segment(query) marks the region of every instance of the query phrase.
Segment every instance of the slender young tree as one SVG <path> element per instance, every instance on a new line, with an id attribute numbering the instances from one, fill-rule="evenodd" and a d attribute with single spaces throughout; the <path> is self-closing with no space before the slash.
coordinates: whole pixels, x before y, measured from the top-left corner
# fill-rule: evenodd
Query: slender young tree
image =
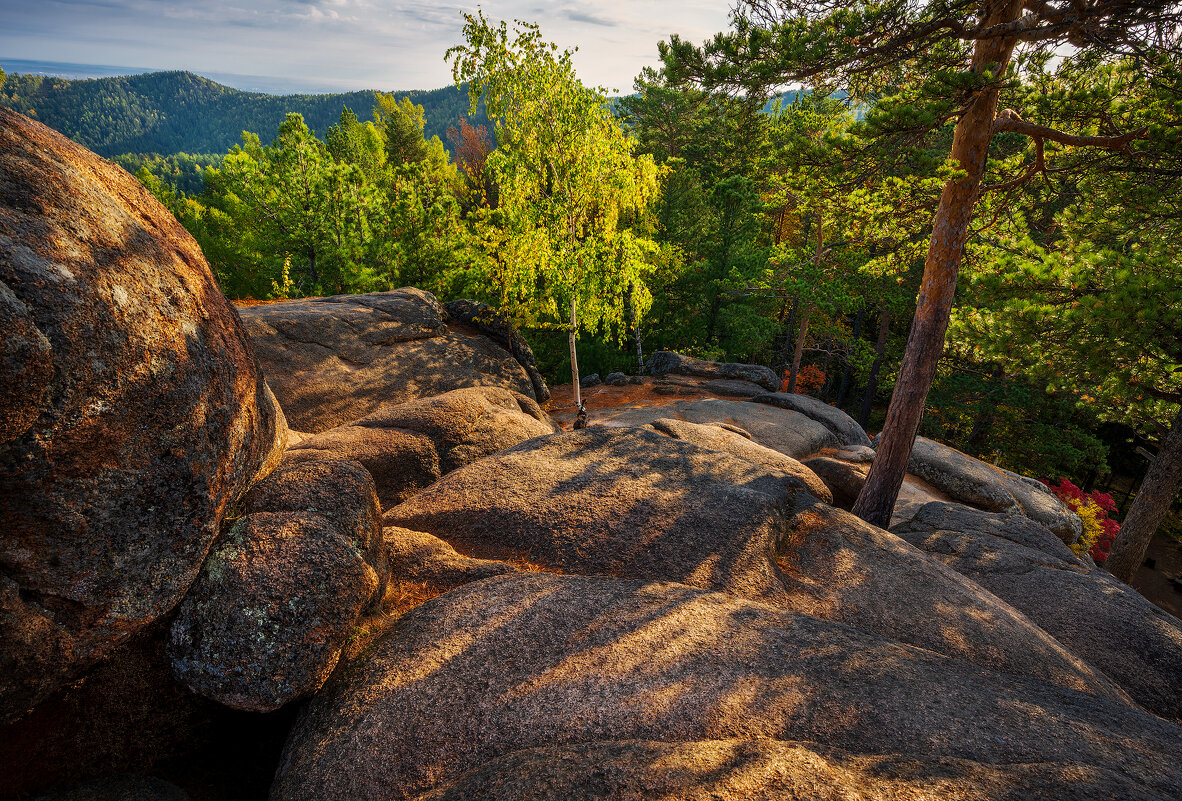
<path id="1" fill-rule="evenodd" d="M 643 280 L 652 243 L 634 235 L 621 222 L 621 217 L 640 212 L 656 198 L 659 175 L 651 156 L 638 156 L 608 108 L 603 92 L 585 87 L 575 74 L 570 53 L 544 41 L 537 25 L 518 21 L 511 35 L 505 22 L 494 25 L 483 14 L 465 15 L 464 44 L 447 51 L 457 83 L 468 81 L 474 110 L 482 97 L 495 127 L 498 147 L 487 159 L 499 189 L 499 219 L 508 235 L 500 240 L 495 279 L 504 311 L 519 322 L 559 324 L 567 330 L 576 403 L 581 407 L 576 342 L 579 331 L 605 324 L 623 332 L 628 310 L 638 318 L 652 302 Z"/>
<path id="2" fill-rule="evenodd" d="M 1000 93 L 1016 78 L 1015 56 L 1073 46 L 1081 52 L 1109 52 L 1143 56 L 1171 43 L 1182 17 L 1178 4 L 1164 0 L 924 0 L 878 0 L 835 3 L 828 0 L 742 0 L 733 14 L 734 32 L 719 35 L 700 49 L 675 37 L 661 49 L 672 76 L 695 76 L 706 84 L 758 95 L 791 82 L 812 81 L 815 90 L 844 89 L 857 99 L 886 92 L 878 106 L 885 112 L 877 121 L 881 141 L 898 141 L 953 126 L 949 158 L 956 171 L 944 186 L 935 214 L 911 333 L 874 462 L 853 511 L 872 524 L 887 525 L 907 469 L 914 440 L 943 347 L 962 257 L 982 189 L 991 143 L 999 132 L 1021 133 L 1040 144 L 1034 161 L 1021 178 L 1028 179 L 1045 167 L 1044 143 L 1121 149 L 1146 132 L 1116 130 L 1104 120 L 1093 121 L 1099 134 L 1072 134 L 1028 121 L 1012 109 L 998 111 Z"/>

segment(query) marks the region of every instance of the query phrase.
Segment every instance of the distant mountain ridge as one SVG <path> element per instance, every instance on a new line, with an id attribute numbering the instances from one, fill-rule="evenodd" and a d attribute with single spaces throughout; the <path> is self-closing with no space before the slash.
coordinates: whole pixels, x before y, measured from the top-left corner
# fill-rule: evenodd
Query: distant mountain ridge
<path id="1" fill-rule="evenodd" d="M 287 112 L 299 112 L 320 138 L 338 119 L 343 107 L 348 106 L 363 120 L 370 117 L 377 91 L 363 91 L 329 94 L 274 95 L 236 90 L 189 72 L 173 71 L 79 80 L 33 75 L 9 74 L 0 89 L 0 105 L 28 115 L 107 158 L 126 153 L 223 153 L 240 141 L 243 130 L 257 133 L 264 142 L 270 141 Z M 407 96 L 423 106 L 427 137 L 436 135 L 445 140 L 447 127 L 455 125 L 460 116 L 468 116 L 469 101 L 465 88 L 449 87 L 434 90 L 395 92 L 398 97 Z"/>

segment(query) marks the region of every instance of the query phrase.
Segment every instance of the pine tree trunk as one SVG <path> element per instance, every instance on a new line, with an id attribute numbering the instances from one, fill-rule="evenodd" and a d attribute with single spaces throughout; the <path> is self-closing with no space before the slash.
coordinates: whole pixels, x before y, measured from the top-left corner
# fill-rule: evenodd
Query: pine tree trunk
<path id="1" fill-rule="evenodd" d="M 811 311 L 811 307 L 806 307 L 801 317 L 800 326 L 800 330 L 796 342 L 787 391 L 789 393 L 795 393 L 799 371 L 802 359 L 804 345 L 809 326 Z"/>
<path id="2" fill-rule="evenodd" d="M 996 82 L 976 92 L 955 129 L 951 156 L 966 175 L 945 185 L 936 214 L 910 336 L 874 459 L 863 489 L 851 512 L 874 525 L 887 527 L 905 475 L 914 441 L 942 350 L 956 287 L 959 267 L 981 185 L 999 96 Z M 1010 39 L 982 40 L 975 42 L 971 70 L 977 73 L 990 69 L 998 76 L 1006 72 L 1016 41 Z M 985 4 L 985 28 L 1017 20 L 1023 0 L 1004 0 Z"/>
<path id="3" fill-rule="evenodd" d="M 1104 567 L 1115 576 L 1128 584 L 1142 563 L 1151 540 L 1182 486 L 1182 408 L 1180 408 L 1157 455 L 1153 460 L 1113 545 Z"/>
<path id="4" fill-rule="evenodd" d="M 878 378 L 884 358 L 886 344 L 889 334 L 889 326 L 892 315 L 885 306 L 880 309 L 879 320 L 879 328 L 875 348 L 875 358 L 872 363 L 866 390 L 858 420 L 859 425 L 865 430 L 868 425 L 877 389 Z"/>

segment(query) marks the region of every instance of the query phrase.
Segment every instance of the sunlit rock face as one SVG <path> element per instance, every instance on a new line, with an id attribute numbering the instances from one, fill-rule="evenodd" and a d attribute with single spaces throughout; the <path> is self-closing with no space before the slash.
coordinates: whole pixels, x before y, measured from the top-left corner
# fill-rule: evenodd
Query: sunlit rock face
<path id="1" fill-rule="evenodd" d="M 196 243 L 172 216 L 127 172 L 25 117 L 0 108 L 0 402 L 0 656 L 0 720 L 19 716 L 67 679 L 174 606 L 196 576 L 228 504 L 279 460 L 287 430 L 281 413 L 262 378 L 239 319 L 220 292 Z"/>
<path id="2" fill-rule="evenodd" d="M 243 308 L 241 314 L 264 371 L 294 430 L 317 433 L 348 423 L 375 412 L 386 404 L 401 403 L 465 387 L 498 386 L 535 398 L 533 383 L 520 362 L 508 351 L 472 327 L 450 323 L 447 312 L 432 294 L 417 289 L 407 288 L 387 292 L 290 301 Z"/>
<path id="3" fill-rule="evenodd" d="M 593 427 L 536 438 L 456 470 L 384 515 L 386 525 L 429 533 L 446 540 L 464 555 L 524 559 L 543 568 L 563 572 L 676 582 L 760 601 L 850 625 L 986 667 L 1128 702 L 1110 680 L 1085 664 L 1013 608 L 899 538 L 816 500 L 801 478 L 748 459 L 635 427 Z"/>
<path id="4" fill-rule="evenodd" d="M 910 520 L 893 527 L 892 531 L 1014 606 L 1083 659 L 1109 676 L 1144 708 L 1167 719 L 1182 720 L 1182 622 L 1086 558 L 1078 557 L 1048 529 L 1019 513 L 987 513 L 958 504 L 933 502 L 925 505 Z"/>
<path id="5" fill-rule="evenodd" d="M 673 584 L 592 577 L 531 574 L 496 577 L 465 585 L 408 613 L 359 661 L 338 675 L 309 703 L 292 731 L 271 793 L 272 801 L 338 798 L 371 801 L 422 798 L 818 798 L 823 797 L 981 799 L 1177 798 L 1182 789 L 1182 743 L 1177 727 L 1127 704 L 988 670 L 846 626 L 728 595 Z M 590 791 L 580 785 L 593 772 Z M 603 792 L 614 783 L 620 795 Z"/>

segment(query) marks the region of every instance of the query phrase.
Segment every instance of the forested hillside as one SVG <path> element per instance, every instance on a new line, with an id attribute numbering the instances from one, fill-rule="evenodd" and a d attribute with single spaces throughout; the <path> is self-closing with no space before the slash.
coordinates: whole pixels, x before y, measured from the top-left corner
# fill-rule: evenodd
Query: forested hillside
<path id="1" fill-rule="evenodd" d="M 337 121 L 343 107 L 349 107 L 364 120 L 376 103 L 376 91 L 315 95 L 272 95 L 239 91 L 188 72 L 177 71 L 84 80 L 13 74 L 0 86 L 0 104 L 37 119 L 105 157 L 128 153 L 220 153 L 238 143 L 243 131 L 274 131 L 289 112 L 302 114 L 309 127 L 321 136 Z M 463 88 L 449 87 L 427 91 L 394 92 L 400 97 L 408 96 L 424 108 L 426 135 L 444 137 L 449 126 L 468 111 L 468 96 Z"/>

